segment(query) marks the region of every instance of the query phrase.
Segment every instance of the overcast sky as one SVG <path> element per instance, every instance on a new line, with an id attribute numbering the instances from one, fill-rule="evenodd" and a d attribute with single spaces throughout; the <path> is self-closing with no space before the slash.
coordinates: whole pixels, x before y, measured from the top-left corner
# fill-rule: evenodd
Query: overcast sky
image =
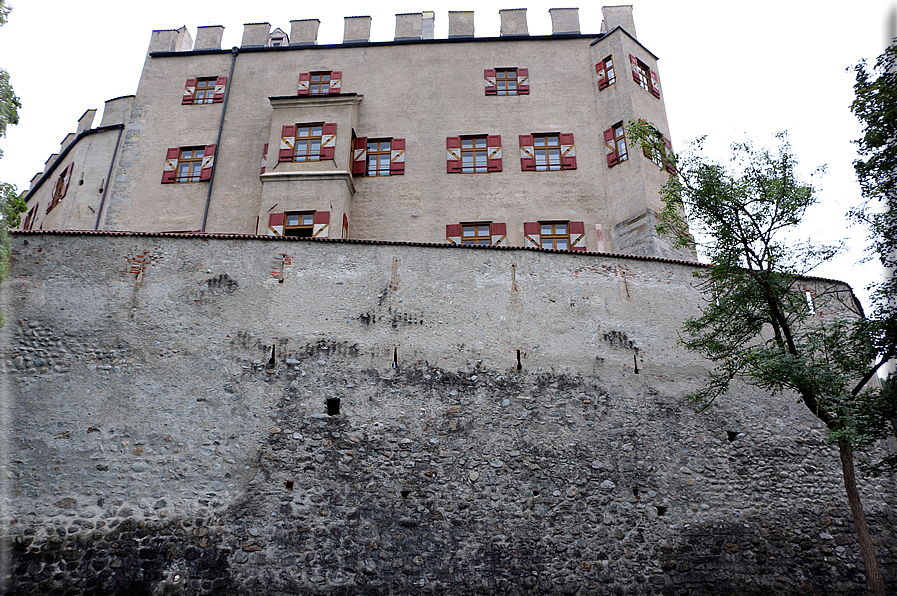
<path id="1" fill-rule="evenodd" d="M 685 141 L 707 134 L 709 153 L 726 161 L 731 142 L 748 137 L 759 145 L 774 145 L 773 133 L 786 129 L 805 176 L 822 164 L 828 171 L 817 181 L 824 204 L 807 220 L 806 232 L 818 241 L 848 240 L 852 252 L 815 274 L 848 281 L 865 303 L 864 287 L 879 272 L 874 264 L 857 265 L 865 239 L 861 230 L 848 228 L 843 212 L 861 200 L 852 165 L 856 155 L 852 140 L 860 136 L 860 126 L 850 112 L 853 77 L 846 69 L 862 59 L 872 61 L 884 50 L 887 18 L 894 6 L 894 0 L 864 0 L 829 5 L 791 0 L 755 0 L 748 2 L 643 0 L 633 3 L 638 40 L 659 58 L 659 73 L 674 146 L 681 149 Z M 87 109 L 99 110 L 94 125 L 99 125 L 105 100 L 135 93 L 152 30 L 186 26 L 195 39 L 197 25 L 225 25 L 223 49 L 240 44 L 243 23 L 267 22 L 289 33 L 289 20 L 316 18 L 321 21 L 318 44 L 342 42 L 343 16 L 372 15 L 372 41 L 388 41 L 395 35 L 395 13 L 435 11 L 436 38 L 447 38 L 448 10 L 474 10 L 477 37 L 499 36 L 499 9 L 526 6 L 530 35 L 551 34 L 548 9 L 557 6 L 555 0 L 506 3 L 483 0 L 363 2 L 352 1 L 320 3 L 272 0 L 257 6 L 250 2 L 205 3 L 162 0 L 129 4 L 116 0 L 9 0 L 13 7 L 8 24 L 0 29 L 0 65 L 9 71 L 14 88 L 21 100 L 20 125 L 9 128 L 1 142 L 0 179 L 26 190 L 34 176 Z M 579 15 L 582 33 L 600 32 L 602 3 L 580 3 Z"/>

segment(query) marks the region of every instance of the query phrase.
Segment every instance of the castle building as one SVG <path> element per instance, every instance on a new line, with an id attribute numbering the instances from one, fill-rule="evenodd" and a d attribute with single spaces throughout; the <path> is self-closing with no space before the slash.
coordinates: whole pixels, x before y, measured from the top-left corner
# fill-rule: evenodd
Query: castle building
<path id="1" fill-rule="evenodd" d="M 653 230 L 661 204 L 658 192 L 667 177 L 664 157 L 632 150 L 624 129 L 630 119 L 650 120 L 670 143 L 657 57 L 637 40 L 631 6 L 604 7 L 601 33 L 581 34 L 577 9 L 551 9 L 552 35 L 529 36 L 525 9 L 501 10 L 501 37 L 475 37 L 473 12 L 450 12 L 448 39 L 434 39 L 434 13 L 397 14 L 394 42 L 370 42 L 371 17 L 346 17 L 343 44 L 316 45 L 319 20 L 292 20 L 289 34 L 266 23 L 245 24 L 240 48 L 221 49 L 223 26 L 198 27 L 195 43 L 186 29 L 154 31 L 136 94 L 107 101 L 99 127 L 92 127 L 96 110 L 88 110 L 28 188 L 23 229 L 190 232 L 536 247 L 695 260 L 691 252 L 675 249 Z"/>

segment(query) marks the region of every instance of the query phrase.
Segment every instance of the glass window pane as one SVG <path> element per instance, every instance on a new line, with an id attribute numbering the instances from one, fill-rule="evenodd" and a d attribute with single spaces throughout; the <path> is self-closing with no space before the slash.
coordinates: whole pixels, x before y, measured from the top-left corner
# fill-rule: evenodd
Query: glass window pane
<path id="1" fill-rule="evenodd" d="M 462 166 L 467 167 L 472 167 L 473 165 L 474 155 L 471 153 L 462 154 Z"/>
<path id="2" fill-rule="evenodd" d="M 547 239 L 542 239 L 541 242 L 542 248 L 554 248 L 553 241 L 553 239 L 549 238 L 545 238 Z"/>
<path id="3" fill-rule="evenodd" d="M 550 224 L 541 224 L 540 229 L 541 236 L 542 235 L 548 235 L 552 234 L 552 225 Z"/>
<path id="4" fill-rule="evenodd" d="M 486 146 L 486 139 L 480 138 L 476 139 L 475 138 L 476 148 L 485 148 Z"/>
<path id="5" fill-rule="evenodd" d="M 475 234 L 475 226 L 464 226 L 463 229 L 463 236 L 474 236 Z"/>
<path id="6" fill-rule="evenodd" d="M 322 126 L 316 126 L 312 127 L 312 136 L 321 136 L 322 134 Z"/>
<path id="7" fill-rule="evenodd" d="M 478 235 L 481 236 L 488 236 L 489 234 L 489 225 L 480 225 L 482 226 L 478 226 Z"/>
<path id="8" fill-rule="evenodd" d="M 287 225 L 291 226 L 298 225 L 299 221 L 299 216 L 297 215 L 287 215 L 286 222 Z"/>
<path id="9" fill-rule="evenodd" d="M 516 80 L 509 80 L 508 83 L 508 88 L 512 90 L 516 90 L 517 86 L 517 84 Z"/>
<path id="10" fill-rule="evenodd" d="M 302 221 L 303 225 L 312 225 L 314 221 L 314 215 L 312 214 L 303 214 L 302 217 Z"/>
<path id="11" fill-rule="evenodd" d="M 485 153 L 481 152 L 477 152 L 476 155 L 476 165 L 485 167 L 487 162 Z"/>
<path id="12" fill-rule="evenodd" d="M 568 247 L 568 240 L 565 238 L 558 238 L 557 241 L 557 249 L 567 249 Z"/>
<path id="13" fill-rule="evenodd" d="M 565 224 L 555 224 L 555 225 L 556 234 L 567 234 L 567 225 Z"/>
<path id="14" fill-rule="evenodd" d="M 461 147 L 464 148 L 473 148 L 473 139 L 462 139 L 461 142 Z"/>

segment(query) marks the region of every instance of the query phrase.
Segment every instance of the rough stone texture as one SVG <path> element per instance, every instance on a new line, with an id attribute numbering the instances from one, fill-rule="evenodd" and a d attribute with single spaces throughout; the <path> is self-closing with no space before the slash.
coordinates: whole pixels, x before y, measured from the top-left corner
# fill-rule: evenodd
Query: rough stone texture
<path id="1" fill-rule="evenodd" d="M 690 281 L 695 267 L 679 263 L 535 251 L 139 235 L 104 235 L 14 234 L 12 275 L 3 285 L 2 376 L 7 396 L 2 541 L 10 560 L 2 575 L 10 594 L 406 594 L 864 594 L 865 579 L 841 482 L 836 450 L 825 442 L 823 429 L 792 396 L 772 397 L 742 385 L 710 412 L 697 415 L 681 396 L 704 380 L 707 364 L 676 347 L 677 329 L 701 302 Z M 890 591 L 896 591 L 895 484 L 890 478 L 863 482 L 861 489 Z M 816 305 L 819 318 L 845 312 L 836 294 Z M 339 397 L 340 414 L 328 417 L 324 401 Z"/>

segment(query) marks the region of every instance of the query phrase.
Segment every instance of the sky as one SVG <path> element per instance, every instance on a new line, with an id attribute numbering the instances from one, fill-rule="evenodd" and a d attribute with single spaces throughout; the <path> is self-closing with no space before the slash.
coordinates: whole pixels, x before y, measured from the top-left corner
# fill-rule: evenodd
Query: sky
<path id="1" fill-rule="evenodd" d="M 706 134 L 706 154 L 722 162 L 729 161 L 731 143 L 749 138 L 757 146 L 775 147 L 774 133 L 786 130 L 804 178 L 825 164 L 826 174 L 812 178 L 822 202 L 806 217 L 802 233 L 819 242 L 847 241 L 848 252 L 812 274 L 847 281 L 868 308 L 866 286 L 880 274 L 875 263 L 858 264 L 865 244 L 864 231 L 848 225 L 844 213 L 862 200 L 852 165 L 857 153 L 851 141 L 860 137 L 861 127 L 849 110 L 854 78 L 846 69 L 864 59 L 872 63 L 884 49 L 889 16 L 896 6 L 894 0 L 866 0 L 830 5 L 793 0 L 755 0 L 735 3 L 716 0 L 637 0 L 633 2 L 637 39 L 659 58 L 659 76 L 675 150 L 680 150 L 689 141 Z M 317 18 L 321 21 L 318 44 L 341 43 L 344 16 L 371 15 L 371 41 L 390 41 L 395 35 L 395 13 L 435 11 L 435 37 L 447 38 L 448 10 L 475 10 L 475 34 L 479 37 L 499 36 L 499 9 L 526 7 L 530 35 L 551 34 L 549 8 L 557 7 L 556 0 L 523 2 L 402 0 L 385 3 L 338 1 L 319 3 L 271 0 L 259 6 L 244 2 L 206 3 L 160 0 L 130 4 L 115 0 L 7 0 L 13 7 L 8 23 L 0 29 L 0 67 L 9 70 L 12 84 L 21 101 L 20 120 L 1 141 L 0 179 L 25 189 L 87 109 L 98 109 L 94 125 L 98 127 L 105 100 L 135 93 L 152 30 L 186 27 L 195 40 L 197 26 L 224 25 L 223 49 L 240 44 L 244 23 L 267 22 L 290 33 L 290 20 Z M 582 33 L 600 32 L 602 3 L 584 2 L 578 7 Z"/>

